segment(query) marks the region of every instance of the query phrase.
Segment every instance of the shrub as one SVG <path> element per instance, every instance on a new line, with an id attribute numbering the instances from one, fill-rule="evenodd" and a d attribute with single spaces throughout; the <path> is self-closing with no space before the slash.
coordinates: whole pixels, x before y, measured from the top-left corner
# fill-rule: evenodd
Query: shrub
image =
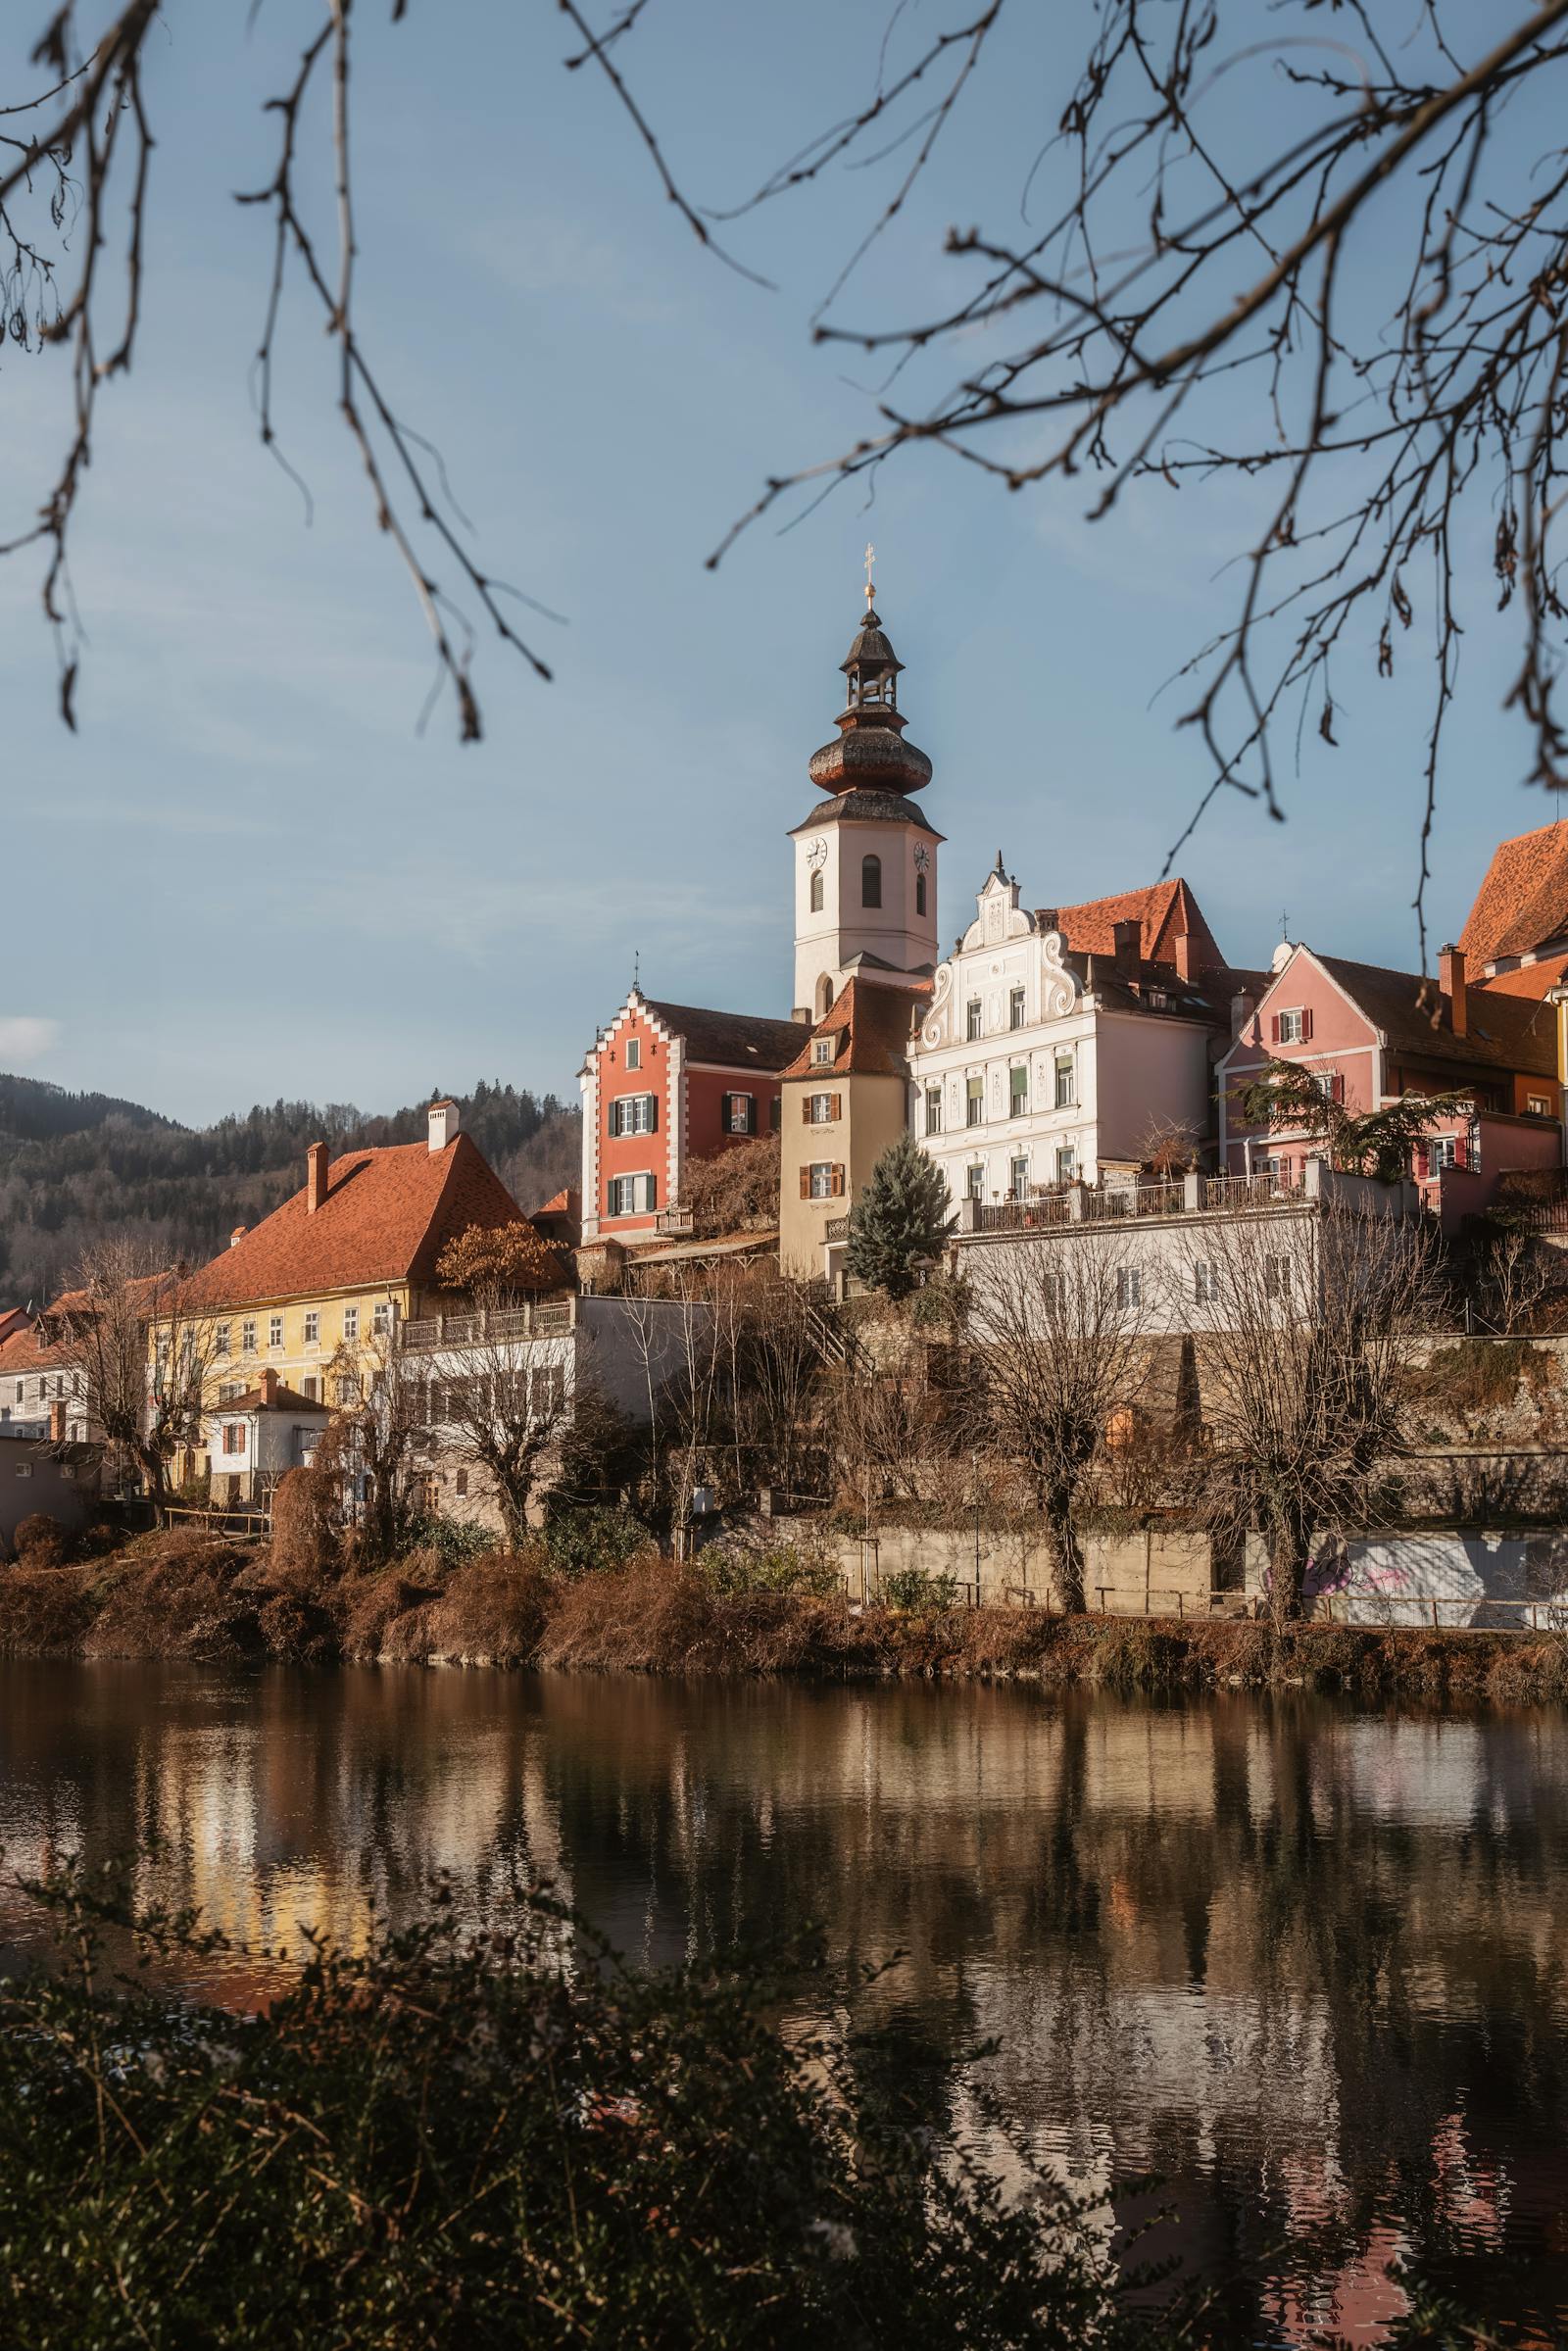
<path id="1" fill-rule="evenodd" d="M 958 1580 L 950 1573 L 931 1574 L 915 1569 L 890 1571 L 881 1580 L 881 1594 L 885 1604 L 916 1614 L 935 1614 L 951 1610 L 957 1604 Z"/>
<path id="2" fill-rule="evenodd" d="M 70 1540 L 64 1524 L 47 1512 L 34 1512 L 23 1518 L 17 1527 L 14 1540 L 17 1557 L 30 1567 L 47 1567 L 63 1564 L 69 1553 Z"/>
<path id="3" fill-rule="evenodd" d="M 843 1590 L 843 1575 L 831 1551 L 819 1543 L 798 1545 L 780 1538 L 765 1543 L 712 1543 L 698 1554 L 697 1570 L 715 1592 L 727 1595 L 766 1592 L 827 1599 Z"/>
<path id="4" fill-rule="evenodd" d="M 769 2346 L 1037 2347 L 1168 2341 L 1173 2314 L 1122 2299 L 1090 2205 L 1011 2156 L 1006 2183 L 987 2172 L 972 2138 L 934 2131 L 921 2086 L 894 2053 L 774 2021 L 804 1974 L 812 2014 L 832 2015 L 849 1992 L 804 1959 L 792 1970 L 632 1972 L 553 1903 L 523 1896 L 489 1936 L 462 1937 L 440 1893 L 427 1920 L 356 1954 L 317 1945 L 290 1989 L 246 2021 L 86 1964 L 99 1918 L 131 1924 L 116 1878 L 65 1869 L 39 1887 L 74 1964 L 0 1984 L 0 2217 L 8 2340 L 89 2351 L 352 2343 L 368 2351 L 476 2343 Z M 157 1916 L 138 1923 L 153 1949 L 211 1956 L 222 1944 Z"/>
<path id="5" fill-rule="evenodd" d="M 621 1567 L 654 1542 L 645 1524 L 629 1511 L 596 1506 L 558 1510 L 547 1517 L 542 1533 L 543 1547 L 552 1569 L 559 1575 L 573 1578 L 590 1573 Z"/>
<path id="6" fill-rule="evenodd" d="M 330 1484 L 315 1475 L 309 1467 L 290 1470 L 279 1482 L 271 1502 L 271 1556 L 276 1567 L 283 1575 L 316 1578 L 339 1568 L 341 1559 L 335 1492 Z"/>
<path id="7" fill-rule="evenodd" d="M 396 1556 L 407 1564 L 416 1556 L 431 1558 L 449 1572 L 495 1549 L 495 1532 L 474 1521 L 459 1520 L 432 1514 L 418 1514 L 408 1520 Z"/>

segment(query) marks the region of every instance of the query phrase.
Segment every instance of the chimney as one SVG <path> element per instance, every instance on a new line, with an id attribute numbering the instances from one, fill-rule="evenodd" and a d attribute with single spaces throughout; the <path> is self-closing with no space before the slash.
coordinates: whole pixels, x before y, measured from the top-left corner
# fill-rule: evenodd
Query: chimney
<path id="1" fill-rule="evenodd" d="M 1440 950 L 1440 993 L 1446 1002 L 1452 1035 L 1463 1038 L 1467 1033 L 1467 1000 L 1466 961 L 1464 951 L 1449 943 Z"/>
<path id="2" fill-rule="evenodd" d="M 1051 932 L 1059 929 L 1059 909 L 1054 906 L 1037 909 L 1036 919 L 1039 929 L 1044 932 Z"/>
<path id="3" fill-rule="evenodd" d="M 262 1402 L 264 1406 L 273 1406 L 276 1401 L 278 1383 L 278 1373 L 273 1366 L 267 1366 L 262 1369 L 260 1376 L 260 1383 Z"/>
<path id="4" fill-rule="evenodd" d="M 248 1230 L 247 1226 L 240 1224 L 232 1229 L 230 1237 L 230 1245 L 231 1249 L 238 1246 Z"/>
<path id="5" fill-rule="evenodd" d="M 1123 979 L 1137 979 L 1140 970 L 1141 924 L 1137 917 L 1116 921 L 1113 927 L 1113 960 L 1117 976 Z"/>
<path id="6" fill-rule="evenodd" d="M 317 1142 L 307 1149 L 307 1212 L 313 1214 L 322 1205 L 327 1193 L 328 1181 L 328 1151 L 325 1142 Z"/>
<path id="7" fill-rule="evenodd" d="M 1184 930 L 1177 933 L 1174 942 L 1174 961 L 1178 977 L 1185 984 L 1191 984 L 1193 977 L 1192 942 L 1190 933 Z"/>
<path id="8" fill-rule="evenodd" d="M 62 1398 L 51 1402 L 49 1414 L 49 1438 L 52 1443 L 59 1444 L 66 1442 L 67 1432 L 67 1404 Z"/>
<path id="9" fill-rule="evenodd" d="M 1254 998 L 1250 992 L 1243 990 L 1233 994 L 1231 1001 L 1231 1031 L 1233 1040 L 1240 1038 L 1254 1009 Z"/>
<path id="10" fill-rule="evenodd" d="M 460 1115 L 457 1103 L 447 1098 L 430 1104 L 428 1114 L 428 1150 L 431 1154 L 439 1152 L 455 1140 L 459 1131 Z"/>

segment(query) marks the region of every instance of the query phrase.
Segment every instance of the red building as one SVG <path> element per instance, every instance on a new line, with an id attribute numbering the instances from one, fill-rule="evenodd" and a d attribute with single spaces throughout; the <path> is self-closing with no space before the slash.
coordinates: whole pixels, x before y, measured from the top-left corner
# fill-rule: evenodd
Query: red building
<path id="1" fill-rule="evenodd" d="M 582 1242 L 651 1240 L 680 1204 L 686 1168 L 759 1135 L 778 1131 L 780 1073 L 800 1053 L 804 1029 L 793 1021 L 653 1002 L 635 985 L 611 1024 L 601 1032 L 580 1073 L 583 1101 Z"/>
<path id="2" fill-rule="evenodd" d="M 1319 1145 L 1301 1129 L 1249 1128 L 1238 1116 L 1236 1093 L 1273 1059 L 1302 1065 L 1354 1116 L 1409 1094 L 1463 1093 L 1465 1107 L 1437 1121 L 1430 1143 L 1417 1148 L 1412 1174 L 1447 1230 L 1487 1205 L 1504 1172 L 1557 1167 L 1563 1152 L 1554 1009 L 1547 1004 L 1469 983 L 1462 950 L 1445 948 L 1437 981 L 1286 946 L 1255 1006 L 1242 999 L 1237 1038 L 1218 1067 L 1221 1166 L 1231 1173 L 1271 1173 L 1283 1186 L 1297 1182 Z"/>

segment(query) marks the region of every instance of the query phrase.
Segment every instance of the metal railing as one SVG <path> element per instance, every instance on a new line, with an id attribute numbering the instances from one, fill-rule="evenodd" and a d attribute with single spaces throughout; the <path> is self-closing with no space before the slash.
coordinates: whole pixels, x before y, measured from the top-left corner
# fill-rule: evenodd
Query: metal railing
<path id="1" fill-rule="evenodd" d="M 828 1219 L 824 1227 L 823 1237 L 825 1243 L 830 1244 L 847 1241 L 849 1232 L 849 1216 L 846 1214 Z"/>
<path id="2" fill-rule="evenodd" d="M 1200 1179 L 1200 1200 L 1203 1209 L 1220 1210 L 1270 1206 L 1298 1200 L 1304 1197 L 1304 1180 L 1299 1176 L 1285 1177 L 1264 1171 L 1248 1175 L 1223 1175 L 1205 1176 Z"/>
<path id="3" fill-rule="evenodd" d="M 427 1351 L 522 1339 L 554 1337 L 569 1334 L 575 1324 L 575 1299 L 567 1298 L 525 1303 L 520 1307 L 409 1319 L 399 1327 L 402 1347 L 408 1351 Z"/>

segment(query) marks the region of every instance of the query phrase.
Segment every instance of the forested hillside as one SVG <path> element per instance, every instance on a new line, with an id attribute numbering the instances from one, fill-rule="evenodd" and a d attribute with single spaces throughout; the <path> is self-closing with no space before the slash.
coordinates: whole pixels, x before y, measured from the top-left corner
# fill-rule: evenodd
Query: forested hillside
<path id="1" fill-rule="evenodd" d="M 199 1131 L 183 1128 L 139 1105 L 103 1095 L 73 1095 L 38 1081 L 0 1074 L 0 1304 L 42 1300 L 66 1286 L 86 1248 L 109 1233 L 130 1234 L 166 1259 L 204 1260 L 223 1246 L 235 1224 L 254 1224 L 303 1184 L 308 1144 L 324 1137 L 333 1151 L 420 1140 L 426 1131 L 423 1103 L 372 1117 L 351 1105 L 278 1102 Z M 469 1096 L 458 1096 L 464 1123 L 526 1211 L 579 1177 L 580 1112 L 556 1099 L 482 1080 Z"/>

